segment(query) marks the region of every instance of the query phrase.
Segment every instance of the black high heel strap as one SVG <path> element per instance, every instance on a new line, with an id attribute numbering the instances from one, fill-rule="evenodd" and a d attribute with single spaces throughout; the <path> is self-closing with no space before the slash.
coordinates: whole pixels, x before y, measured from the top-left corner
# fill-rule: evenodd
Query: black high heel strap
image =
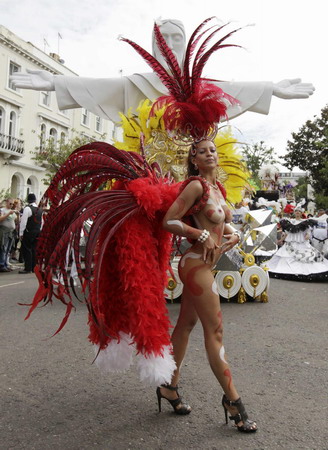
<path id="1" fill-rule="evenodd" d="M 233 416 L 229 416 L 230 419 L 235 421 L 236 424 L 240 422 L 241 421 L 246 422 L 248 419 L 248 415 L 242 402 L 240 398 L 234 401 L 232 401 L 228 400 L 225 396 L 225 402 L 231 407 L 235 407 L 238 409 L 238 413 Z"/>
<path id="2" fill-rule="evenodd" d="M 228 406 L 237 408 L 238 413 L 232 416 L 229 416 L 229 419 L 234 421 L 239 431 L 249 432 L 253 432 L 257 431 L 257 427 L 253 428 L 256 423 L 257 422 L 249 420 L 244 406 L 240 398 L 234 401 L 230 401 L 224 394 L 221 402 L 224 408 L 226 421 L 227 424 L 227 410 L 226 405 Z M 239 422 L 243 422 L 243 424 L 238 426 Z"/>
<path id="3" fill-rule="evenodd" d="M 178 389 L 178 386 L 174 386 L 167 384 L 162 384 L 161 387 L 165 388 L 172 391 L 176 391 L 177 393 Z"/>

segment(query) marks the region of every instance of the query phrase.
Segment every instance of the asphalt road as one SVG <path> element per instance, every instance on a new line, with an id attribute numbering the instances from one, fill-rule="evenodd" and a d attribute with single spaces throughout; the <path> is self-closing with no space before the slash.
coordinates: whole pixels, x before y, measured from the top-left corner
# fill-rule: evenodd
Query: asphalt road
<path id="1" fill-rule="evenodd" d="M 193 408 L 190 416 L 176 416 L 171 412 L 170 405 L 165 404 L 160 415 L 157 411 L 157 401 L 154 390 L 141 384 L 135 369 L 125 373 L 102 376 L 92 363 L 93 353 L 87 338 L 87 315 L 84 305 L 80 305 L 60 334 L 50 339 L 64 315 L 64 306 L 58 302 L 35 311 L 28 321 L 24 321 L 26 308 L 16 303 L 31 301 L 37 284 L 34 275 L 21 275 L 13 273 L 0 274 L 1 340 L 1 380 L 0 403 L 1 411 L 0 450 L 15 449 L 55 450 L 60 449 L 152 449 L 156 450 L 177 449 L 231 450 L 242 449 L 328 449 L 328 418 L 327 383 L 328 379 L 327 324 L 328 283 L 306 283 L 281 280 L 271 280 L 268 303 L 222 304 L 225 330 L 225 344 L 235 382 L 251 417 L 257 420 L 259 430 L 256 434 L 246 435 L 224 424 L 224 413 L 220 404 L 221 390 L 210 370 L 203 347 L 202 331 L 200 325 L 194 330 L 185 362 L 181 384 L 183 394 Z M 169 312 L 174 324 L 178 313 L 179 304 L 169 304 Z"/>

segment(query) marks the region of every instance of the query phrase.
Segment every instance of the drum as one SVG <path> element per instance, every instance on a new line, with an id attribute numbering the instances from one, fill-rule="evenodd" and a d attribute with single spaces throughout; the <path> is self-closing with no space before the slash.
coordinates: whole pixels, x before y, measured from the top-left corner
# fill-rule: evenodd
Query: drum
<path id="1" fill-rule="evenodd" d="M 168 272 L 168 280 L 166 288 L 164 290 L 164 296 L 166 300 L 172 301 L 180 297 L 182 293 L 183 288 L 183 284 L 180 279 L 179 277 L 178 270 L 178 266 L 180 258 L 181 257 L 174 257 L 172 261 L 171 262 L 172 271 L 174 275 L 174 277 L 172 277 L 171 273 Z"/>
<path id="2" fill-rule="evenodd" d="M 218 271 L 215 276 L 215 280 L 217 284 L 219 295 L 225 298 L 229 299 L 234 296 L 238 293 L 241 286 L 241 274 L 237 271 Z"/>
<path id="3" fill-rule="evenodd" d="M 259 296 L 268 288 L 269 284 L 269 277 L 268 273 L 262 268 L 258 266 L 254 265 L 253 266 L 246 268 L 243 273 L 241 279 L 242 285 L 248 295 L 254 298 Z"/>

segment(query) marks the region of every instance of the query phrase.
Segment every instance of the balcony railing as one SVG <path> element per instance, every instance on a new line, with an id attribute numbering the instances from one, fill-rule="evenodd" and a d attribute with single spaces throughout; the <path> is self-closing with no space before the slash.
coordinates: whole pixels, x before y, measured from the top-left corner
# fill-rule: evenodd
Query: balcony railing
<path id="1" fill-rule="evenodd" d="M 2 151 L 13 156 L 23 156 L 24 154 L 24 141 L 22 140 L 9 135 L 6 135 L 2 133 L 0 133 L 0 152 Z"/>

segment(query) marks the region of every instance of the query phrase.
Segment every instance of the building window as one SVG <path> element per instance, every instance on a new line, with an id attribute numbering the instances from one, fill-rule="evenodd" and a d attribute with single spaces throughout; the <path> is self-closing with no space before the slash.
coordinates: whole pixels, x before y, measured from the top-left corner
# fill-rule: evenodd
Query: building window
<path id="1" fill-rule="evenodd" d="M 42 91 L 40 94 L 41 98 L 41 104 L 45 106 L 50 107 L 50 101 L 51 93 L 46 91 Z"/>
<path id="2" fill-rule="evenodd" d="M 100 133 L 102 132 L 102 121 L 101 117 L 97 116 L 96 117 L 96 131 Z"/>
<path id="3" fill-rule="evenodd" d="M 55 128 L 51 128 L 49 134 L 50 139 L 52 140 L 55 145 L 57 141 L 57 130 Z"/>
<path id="4" fill-rule="evenodd" d="M 60 137 L 60 139 L 59 144 L 61 150 L 66 143 L 66 136 L 65 132 L 61 132 Z"/>
<path id="5" fill-rule="evenodd" d="M 0 133 L 3 133 L 4 127 L 4 111 L 0 106 Z"/>
<path id="6" fill-rule="evenodd" d="M 17 145 L 17 140 L 15 139 L 16 127 L 16 113 L 13 111 L 10 112 L 9 121 L 9 126 L 8 139 L 9 149 L 11 149 L 15 150 L 15 149 Z"/>
<path id="7" fill-rule="evenodd" d="M 17 64 L 10 61 L 9 70 L 9 76 L 10 76 L 17 72 L 21 72 L 21 66 L 17 65 Z M 17 91 L 17 88 L 13 86 L 11 80 L 10 82 L 10 78 L 8 82 L 8 87 L 13 90 Z"/>
<path id="8" fill-rule="evenodd" d="M 82 124 L 86 126 L 89 126 L 89 111 L 87 109 L 83 108 L 82 109 Z"/>
<path id="9" fill-rule="evenodd" d="M 10 112 L 9 125 L 9 136 L 13 137 L 15 136 L 16 126 L 16 115 L 14 111 L 12 111 Z"/>
<path id="10" fill-rule="evenodd" d="M 41 125 L 40 140 L 40 152 L 42 152 L 44 150 L 46 138 L 46 125 L 44 124 Z"/>
<path id="11" fill-rule="evenodd" d="M 27 183 L 27 197 L 31 192 L 32 194 L 32 182 L 30 178 L 28 178 Z"/>

